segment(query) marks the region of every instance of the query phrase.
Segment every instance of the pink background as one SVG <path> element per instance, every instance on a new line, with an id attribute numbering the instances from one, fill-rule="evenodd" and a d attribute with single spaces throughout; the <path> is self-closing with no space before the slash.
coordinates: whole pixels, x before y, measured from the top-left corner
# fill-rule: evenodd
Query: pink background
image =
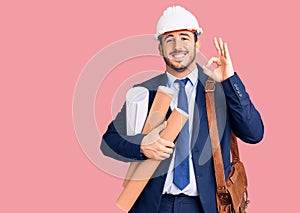
<path id="1" fill-rule="evenodd" d="M 249 180 L 250 205 L 247 212 L 295 212 L 298 202 L 299 181 L 298 162 L 298 134 L 297 130 L 299 115 L 298 75 L 299 47 L 299 14 L 297 1 L 288 0 L 284 1 L 193 1 L 123 1 L 112 0 L 103 2 L 97 1 L 51 1 L 46 2 L 32 1 L 12 1 L 0 4 L 0 64 L 1 76 L 0 80 L 1 108 L 0 112 L 1 128 L 0 139 L 1 143 L 0 160 L 1 167 L 0 184 L 0 212 L 110 212 L 117 213 L 122 212 L 114 204 L 121 190 L 122 180 L 107 173 L 98 167 L 86 156 L 78 142 L 74 129 L 72 115 L 72 101 L 76 83 L 84 67 L 93 56 L 103 48 L 123 38 L 143 34 L 153 34 L 158 17 L 166 7 L 175 4 L 181 4 L 196 15 L 205 32 L 202 37 L 202 50 L 208 58 L 216 54 L 211 41 L 214 36 L 222 36 L 228 43 L 235 68 L 245 83 L 253 101 L 261 113 L 265 124 L 265 137 L 261 144 L 252 146 L 245 144 L 241 144 L 242 159 L 246 164 Z M 100 134 L 104 131 L 112 115 L 100 116 L 102 110 L 112 110 L 101 108 L 101 93 L 98 93 L 95 113 Z M 120 73 L 126 69 L 132 69 L 132 73 L 139 73 L 138 66 L 130 62 L 118 67 Z M 163 70 L 163 62 L 158 60 L 156 65 L 151 65 L 150 69 Z M 116 81 L 120 81 L 125 76 L 116 74 Z M 145 63 L 141 68 L 145 70 L 150 63 Z M 125 99 L 120 96 L 121 102 Z"/>

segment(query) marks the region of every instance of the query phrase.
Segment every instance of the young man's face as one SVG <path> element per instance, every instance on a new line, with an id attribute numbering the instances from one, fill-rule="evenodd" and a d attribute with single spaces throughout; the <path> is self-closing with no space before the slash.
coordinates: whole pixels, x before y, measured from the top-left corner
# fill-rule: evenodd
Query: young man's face
<path id="1" fill-rule="evenodd" d="M 199 41 L 195 42 L 194 33 L 190 31 L 186 30 L 177 31 L 169 32 L 165 34 L 161 35 L 161 42 L 159 46 L 160 53 L 164 58 L 165 62 L 167 66 L 167 70 L 176 73 L 189 72 L 196 68 L 196 52 L 199 48 Z"/>

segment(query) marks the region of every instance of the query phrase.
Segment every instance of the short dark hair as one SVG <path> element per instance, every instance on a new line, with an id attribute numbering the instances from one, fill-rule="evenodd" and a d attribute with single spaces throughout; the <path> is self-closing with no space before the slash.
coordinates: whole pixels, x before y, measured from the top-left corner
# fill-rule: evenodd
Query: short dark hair
<path id="1" fill-rule="evenodd" d="M 198 38 L 198 33 L 197 32 L 193 32 L 194 36 L 195 44 L 197 42 Z M 161 34 L 158 38 L 158 39 L 161 45 L 162 43 L 162 37 Z"/>

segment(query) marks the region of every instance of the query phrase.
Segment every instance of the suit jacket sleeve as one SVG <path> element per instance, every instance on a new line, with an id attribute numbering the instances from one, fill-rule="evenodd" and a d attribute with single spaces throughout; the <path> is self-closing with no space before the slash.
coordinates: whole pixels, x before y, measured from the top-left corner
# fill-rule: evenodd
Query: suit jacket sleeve
<path id="1" fill-rule="evenodd" d="M 257 143 L 262 140 L 264 132 L 264 128 L 263 123 L 261 117 L 259 113 L 256 109 L 251 101 L 249 96 L 245 89 L 245 87 L 237 74 L 235 74 L 226 80 L 222 82 L 222 84 L 225 95 L 230 118 L 232 131 L 236 134 L 235 135 L 245 142 L 250 143 Z"/>
<path id="2" fill-rule="evenodd" d="M 134 136 L 127 136 L 126 131 L 126 104 L 124 104 L 122 108 L 121 112 L 119 112 L 115 119 L 109 125 L 107 130 L 103 135 L 100 147 L 101 150 L 104 155 L 111 157 L 115 159 L 127 162 L 133 161 L 143 160 L 147 158 L 140 152 L 140 145 L 142 140 L 145 135 L 143 134 L 138 134 Z"/>

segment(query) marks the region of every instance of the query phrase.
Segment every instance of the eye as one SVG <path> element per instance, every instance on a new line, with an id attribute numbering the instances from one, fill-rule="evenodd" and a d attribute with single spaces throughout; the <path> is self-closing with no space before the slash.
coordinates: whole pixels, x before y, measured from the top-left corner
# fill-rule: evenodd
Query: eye
<path id="1" fill-rule="evenodd" d="M 184 41 L 188 41 L 190 39 L 187 37 L 182 37 L 181 39 Z"/>
<path id="2" fill-rule="evenodd" d="M 172 38 L 168 38 L 167 40 L 166 38 L 166 43 L 169 43 L 173 41 L 173 39 Z"/>

